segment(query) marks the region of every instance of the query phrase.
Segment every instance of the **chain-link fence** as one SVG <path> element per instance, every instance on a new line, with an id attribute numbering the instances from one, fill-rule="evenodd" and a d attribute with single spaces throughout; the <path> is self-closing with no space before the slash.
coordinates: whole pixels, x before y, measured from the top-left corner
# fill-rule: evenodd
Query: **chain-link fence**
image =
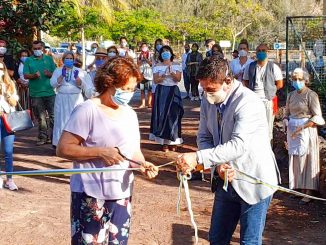
<path id="1" fill-rule="evenodd" d="M 310 87 L 319 94 L 321 104 L 324 117 L 326 117 L 326 74 L 325 69 L 326 47 L 326 16 L 298 16 L 294 17 L 287 17 L 286 48 L 286 80 L 290 86 L 289 79 L 292 71 L 298 67 L 307 68 L 311 78 L 311 83 Z"/>

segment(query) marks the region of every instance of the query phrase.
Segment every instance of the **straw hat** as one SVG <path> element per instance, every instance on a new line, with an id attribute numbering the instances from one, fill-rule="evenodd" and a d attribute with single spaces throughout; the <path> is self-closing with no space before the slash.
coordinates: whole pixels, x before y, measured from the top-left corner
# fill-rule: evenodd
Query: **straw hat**
<path id="1" fill-rule="evenodd" d="M 104 48 L 99 47 L 99 48 L 96 49 L 95 55 L 98 56 L 107 56 L 107 50 Z"/>

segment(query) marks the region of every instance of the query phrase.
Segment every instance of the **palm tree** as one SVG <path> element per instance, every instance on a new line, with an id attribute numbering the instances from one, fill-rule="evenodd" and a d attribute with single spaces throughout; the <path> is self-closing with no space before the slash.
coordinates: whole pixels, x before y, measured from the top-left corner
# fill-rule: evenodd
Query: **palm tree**
<path id="1" fill-rule="evenodd" d="M 84 24 L 80 27 L 81 31 L 82 45 L 82 54 L 84 61 L 85 59 L 85 32 L 84 27 L 85 23 L 85 12 L 84 10 L 85 6 L 91 6 L 91 7 L 100 9 L 101 14 L 103 19 L 109 24 L 111 24 L 113 19 L 113 15 L 112 13 L 114 9 L 127 10 L 132 6 L 132 7 L 136 6 L 140 4 L 140 0 L 66 0 L 72 2 L 76 9 L 78 17 L 83 21 L 80 21 Z M 85 62 L 83 62 L 83 68 L 85 68 Z"/>

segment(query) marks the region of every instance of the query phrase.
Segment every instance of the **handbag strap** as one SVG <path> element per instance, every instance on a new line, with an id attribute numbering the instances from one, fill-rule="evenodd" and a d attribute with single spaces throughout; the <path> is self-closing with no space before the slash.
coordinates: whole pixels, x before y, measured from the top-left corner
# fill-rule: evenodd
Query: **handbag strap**
<path id="1" fill-rule="evenodd" d="M 21 112 L 22 111 L 24 110 L 18 100 L 17 101 L 18 106 Z"/>

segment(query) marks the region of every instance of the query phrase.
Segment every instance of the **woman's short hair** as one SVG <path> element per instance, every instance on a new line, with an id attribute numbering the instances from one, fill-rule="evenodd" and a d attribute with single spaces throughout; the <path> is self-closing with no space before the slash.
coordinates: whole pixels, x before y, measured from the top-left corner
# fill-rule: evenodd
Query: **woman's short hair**
<path id="1" fill-rule="evenodd" d="M 305 82 L 305 84 L 308 84 L 306 85 L 310 84 L 310 76 L 308 72 L 305 68 L 295 68 L 291 75 L 291 77 L 301 74 L 303 75 L 303 78 Z"/>
<path id="2" fill-rule="evenodd" d="M 118 50 L 116 46 L 113 45 L 107 48 L 107 52 L 110 52 L 108 51 L 114 49 L 115 53 L 118 55 L 119 54 Z"/>
<path id="3" fill-rule="evenodd" d="M 75 59 L 75 56 L 73 52 L 71 51 L 67 51 L 63 54 L 62 58 L 63 62 L 64 60 L 68 55 L 72 55 L 73 59 Z"/>
<path id="4" fill-rule="evenodd" d="M 196 79 L 201 80 L 209 79 L 210 81 L 223 80 L 227 77 L 231 77 L 232 78 L 231 70 L 230 68 L 227 60 L 221 57 L 216 56 L 218 57 L 211 56 L 204 59 L 200 65 L 198 71 L 196 78 Z"/>
<path id="5" fill-rule="evenodd" d="M 212 50 L 216 48 L 218 52 L 219 52 L 223 54 L 223 51 L 220 45 L 218 44 L 214 44 L 211 49 L 212 49 Z"/>
<path id="6" fill-rule="evenodd" d="M 115 87 L 119 88 L 125 85 L 128 81 L 130 77 L 135 77 L 139 83 L 143 78 L 140 72 L 138 67 L 131 58 L 118 57 L 114 57 L 109 60 L 98 70 L 97 69 L 96 75 L 94 80 L 94 84 L 97 92 L 101 94 L 111 87 Z"/>
<path id="7" fill-rule="evenodd" d="M 164 61 L 162 57 L 161 56 L 164 51 L 164 50 L 168 50 L 171 54 L 171 56 L 170 61 L 172 62 L 175 57 L 175 56 L 171 47 L 167 45 L 165 45 L 160 49 L 159 53 L 159 57 L 158 57 L 161 62 L 162 62 Z"/>

